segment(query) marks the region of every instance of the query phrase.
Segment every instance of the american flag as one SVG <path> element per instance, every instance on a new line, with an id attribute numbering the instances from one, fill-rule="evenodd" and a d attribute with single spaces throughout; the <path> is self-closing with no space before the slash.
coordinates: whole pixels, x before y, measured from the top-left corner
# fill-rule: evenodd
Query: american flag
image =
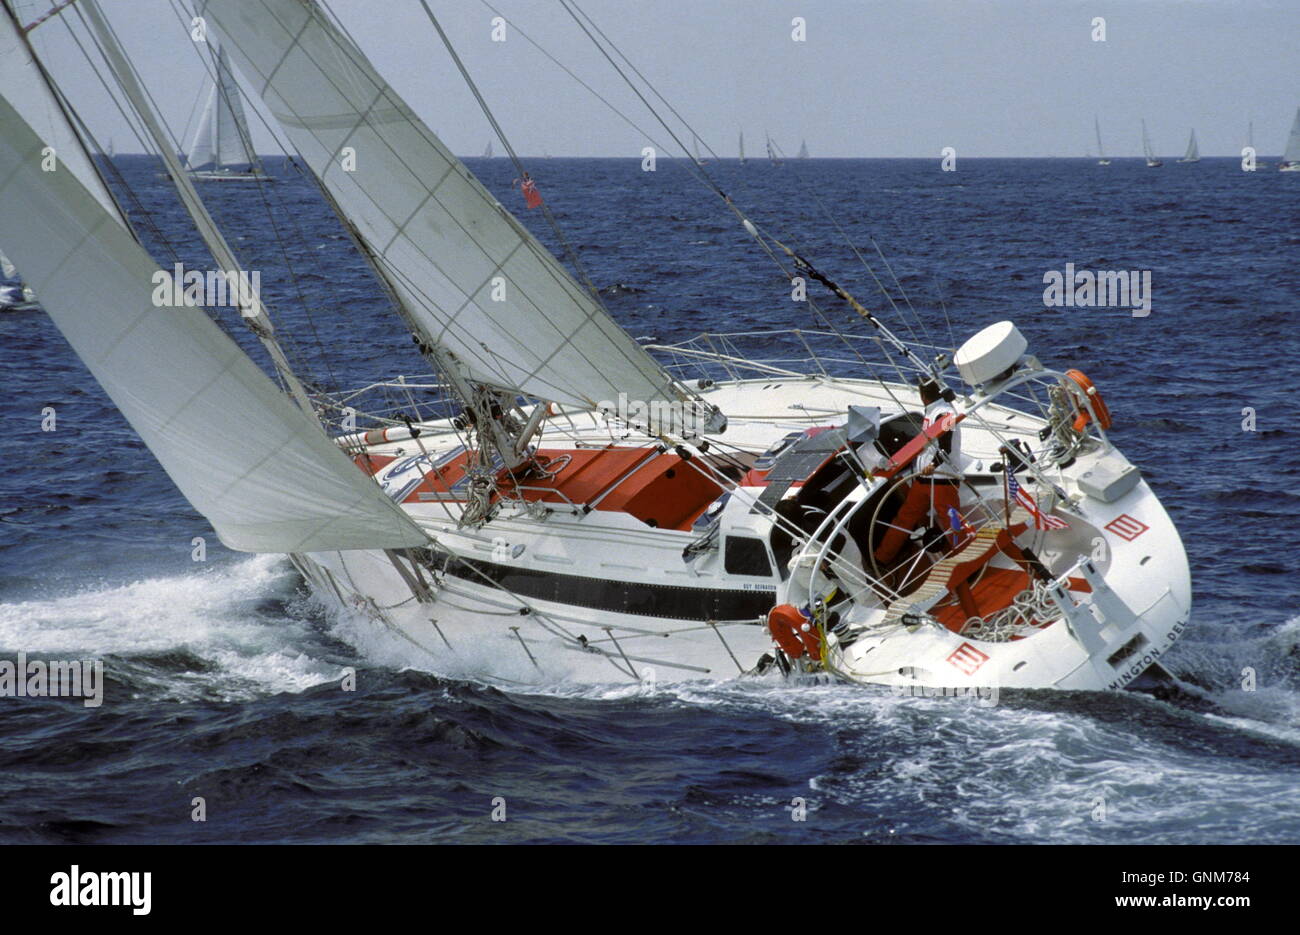
<path id="1" fill-rule="evenodd" d="M 1007 471 L 1009 497 L 1023 507 L 1033 516 L 1035 528 L 1039 530 L 1064 529 L 1070 527 L 1067 522 L 1055 516 L 1043 513 L 1029 494 L 1018 483 L 1013 472 Z"/>

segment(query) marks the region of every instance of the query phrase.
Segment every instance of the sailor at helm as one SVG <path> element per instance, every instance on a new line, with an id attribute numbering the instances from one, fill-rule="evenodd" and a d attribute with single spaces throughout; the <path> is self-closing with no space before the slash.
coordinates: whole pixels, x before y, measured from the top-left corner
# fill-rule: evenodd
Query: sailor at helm
<path id="1" fill-rule="evenodd" d="M 948 528 L 949 508 L 956 509 L 960 513 L 960 474 L 958 466 L 961 462 L 960 428 L 955 426 L 922 449 L 913 462 L 913 470 L 918 474 L 909 486 L 906 498 L 873 555 L 882 567 L 892 562 L 913 530 L 924 524 L 932 511 L 942 528 Z M 955 408 L 944 399 L 938 382 L 928 376 L 919 382 L 921 400 L 925 408 L 923 427 L 928 429 L 945 416 L 956 418 Z"/>

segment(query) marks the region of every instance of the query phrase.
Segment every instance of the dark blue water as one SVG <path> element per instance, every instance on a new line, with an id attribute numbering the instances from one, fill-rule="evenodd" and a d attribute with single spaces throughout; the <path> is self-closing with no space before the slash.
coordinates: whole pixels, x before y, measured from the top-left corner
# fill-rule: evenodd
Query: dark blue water
<path id="1" fill-rule="evenodd" d="M 1300 842 L 1300 588 L 1290 561 L 1300 550 L 1296 402 L 1300 176 L 1241 172 L 1232 160 L 1148 170 L 1133 161 L 1100 170 L 1084 160 L 963 160 L 954 174 L 927 160 L 713 164 L 718 183 L 757 218 L 849 287 L 901 333 L 951 344 L 1000 318 L 1014 318 L 1044 362 L 1082 367 L 1101 387 L 1117 420 L 1113 437 L 1150 480 L 1184 534 L 1196 588 L 1192 626 L 1165 664 L 1204 691 L 1200 699 L 1077 693 L 1005 693 L 995 709 L 955 700 L 902 698 L 858 687 L 739 682 L 562 688 L 521 695 L 420 671 L 364 623 L 322 611 L 284 560 L 227 553 L 171 484 L 40 310 L 0 311 L 0 351 L 6 419 L 0 481 L 0 653 L 104 658 L 110 683 L 101 709 L 58 700 L 0 699 L 0 841 L 151 842 L 559 841 Z M 634 160 L 548 160 L 530 168 L 615 316 L 633 334 L 672 342 L 702 331 L 820 326 L 727 212 L 671 164 L 650 175 Z M 423 371 L 401 327 L 313 187 L 282 162 L 271 164 L 281 181 L 269 186 L 208 185 L 203 191 L 246 266 L 262 270 L 265 295 L 305 374 L 327 387 Z M 1042 274 L 1070 262 L 1081 268 L 1152 270 L 1154 311 L 1044 308 Z M 126 156 L 116 163 L 139 198 L 132 208 L 160 262 L 210 265 L 150 162 Z M 835 224 L 892 285 L 869 240 L 875 236 L 922 322 L 909 324 L 890 310 Z M 507 160 L 469 162 L 506 205 L 523 210 Z M 192 537 L 208 538 L 207 562 L 191 561 Z M 345 667 L 358 669 L 357 692 L 337 688 Z M 549 244 L 556 242 L 535 211 L 524 218 Z M 56 407 L 57 431 L 40 431 L 44 406 Z M 190 821 L 193 797 L 206 799 L 207 822 Z M 837 304 L 823 303 L 840 328 L 854 325 Z M 1257 431 L 1242 431 L 1243 407 L 1256 410 Z M 1243 668 L 1256 670 L 1257 690 L 1241 690 Z M 508 821 L 489 818 L 499 797 Z"/>

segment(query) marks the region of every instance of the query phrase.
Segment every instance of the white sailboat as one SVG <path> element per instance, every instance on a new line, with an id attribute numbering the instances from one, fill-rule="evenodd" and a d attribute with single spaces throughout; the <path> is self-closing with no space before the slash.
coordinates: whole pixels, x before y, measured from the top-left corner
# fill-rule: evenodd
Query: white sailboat
<path id="1" fill-rule="evenodd" d="M 1190 132 L 1189 142 L 1184 156 L 1177 160 L 1178 163 L 1193 163 L 1201 161 L 1195 131 L 1193 128 Z"/>
<path id="2" fill-rule="evenodd" d="M 741 165 L 745 165 L 746 159 L 744 149 L 744 135 L 742 130 L 739 134 L 738 148 L 739 154 L 739 161 Z"/>
<path id="3" fill-rule="evenodd" d="M 493 150 L 493 142 L 489 140 L 482 155 L 482 158 L 487 159 L 493 158 L 494 155 Z"/>
<path id="4" fill-rule="evenodd" d="M 698 137 L 692 132 L 692 151 L 695 162 L 700 165 L 706 165 L 710 162 L 701 156 Z"/>
<path id="5" fill-rule="evenodd" d="M 1142 139 L 1144 155 L 1147 167 L 1155 168 L 1163 166 L 1163 162 L 1157 159 L 1153 153 L 1144 119 L 1142 121 Z"/>
<path id="6" fill-rule="evenodd" d="M 805 141 L 801 139 L 801 144 L 797 156 L 798 159 L 809 159 L 809 152 Z"/>
<path id="7" fill-rule="evenodd" d="M 206 104 L 187 155 L 186 165 L 192 178 L 205 181 L 241 181 L 262 182 L 272 180 L 264 171 L 254 149 L 243 109 L 241 94 L 232 72 L 224 49 L 217 48 L 215 58 L 216 72 Z"/>
<path id="8" fill-rule="evenodd" d="M 1298 108 L 1294 119 L 1291 128 L 1283 155 L 1278 165 L 1279 171 L 1300 171 L 1300 108 Z"/>
<path id="9" fill-rule="evenodd" d="M 0 238 L 32 280 L 53 320 L 187 498 L 231 549 L 287 554 L 319 596 L 398 634 L 424 665 L 516 683 L 711 678 L 802 669 L 895 686 L 1121 689 L 1153 666 L 1186 626 L 1191 596 L 1187 560 L 1176 529 L 1140 473 L 1114 446 L 1102 397 L 1082 373 L 1045 368 L 1010 322 L 986 328 L 957 350 L 955 376 L 942 349 L 905 343 L 840 285 L 728 203 L 746 233 L 857 314 L 866 335 L 824 334 L 864 355 L 853 376 L 834 376 L 806 342 L 815 332 L 713 335 L 671 346 L 639 345 L 428 129 L 327 15 L 306 0 L 208 0 L 204 12 L 363 251 L 438 376 L 426 381 L 380 381 L 411 402 L 404 413 L 356 411 L 360 392 L 304 396 L 286 364 L 284 393 L 199 307 L 157 307 L 152 284 L 158 271 L 87 160 L 47 174 L 32 156 L 52 139 L 81 147 L 38 69 L 0 61 Z M 952 438 L 959 422 L 963 440 L 946 467 L 957 474 L 961 544 L 923 530 L 882 567 L 874 556 L 916 471 L 915 458 Z M 82 2 L 125 93 L 159 143 L 167 140 L 92 0 Z M 192 185 L 176 178 L 178 193 L 219 263 L 235 260 Z M 954 415 L 924 420 L 917 376 L 944 388 Z M 334 171 L 344 141 L 368 154 L 351 173 Z M 257 332 L 272 353 L 278 348 L 267 310 L 253 309 Z M 369 424 L 341 432 L 336 419 L 346 407 Z M 805 370 L 791 369 L 789 347 L 813 356 Z M 1015 497 L 1003 483 L 1010 468 L 1021 477 Z"/>
<path id="10" fill-rule="evenodd" d="M 1094 125 L 1099 158 L 1096 165 L 1103 166 L 1107 166 L 1111 165 L 1111 160 L 1105 156 L 1100 132 L 1099 119 L 1095 114 L 1094 119 Z"/>
<path id="11" fill-rule="evenodd" d="M 777 155 L 774 144 L 769 135 L 765 134 L 766 152 L 770 165 L 779 166 L 783 165 L 783 160 Z"/>

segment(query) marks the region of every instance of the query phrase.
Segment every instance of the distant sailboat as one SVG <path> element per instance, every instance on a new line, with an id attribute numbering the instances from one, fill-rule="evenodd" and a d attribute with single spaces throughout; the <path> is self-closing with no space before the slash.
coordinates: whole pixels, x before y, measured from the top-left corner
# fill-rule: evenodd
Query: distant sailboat
<path id="1" fill-rule="evenodd" d="M 698 138 L 693 132 L 692 136 L 693 142 L 693 151 L 695 162 L 700 165 L 707 165 L 709 161 L 701 157 Z"/>
<path id="2" fill-rule="evenodd" d="M 809 159 L 809 153 L 806 145 L 806 141 L 801 140 L 801 145 L 796 158 L 803 159 Z"/>
<path id="3" fill-rule="evenodd" d="M 1254 146 L 1253 135 L 1253 120 L 1248 122 L 1248 131 L 1245 146 L 1244 147 L 1256 153 L 1255 169 L 1266 167 L 1270 164 L 1260 160 Z"/>
<path id="4" fill-rule="evenodd" d="M 241 95 L 230 68 L 224 49 L 217 48 L 216 76 L 186 160 L 192 179 L 204 180 L 268 181 L 271 177 L 266 175 L 253 148 L 242 105 Z"/>
<path id="5" fill-rule="evenodd" d="M 771 164 L 778 167 L 784 163 L 777 155 L 772 140 L 765 133 L 766 143 L 766 150 L 768 158 Z"/>
<path id="6" fill-rule="evenodd" d="M 21 308 L 36 301 L 33 291 L 26 284 L 12 285 L 0 283 L 0 308 Z M 0 278 L 7 280 L 18 280 L 21 284 L 21 279 L 15 267 L 4 254 L 0 252 Z"/>
<path id="7" fill-rule="evenodd" d="M 1300 108 L 1298 108 L 1293 122 L 1282 159 L 1278 165 L 1279 171 L 1300 171 Z"/>
<path id="8" fill-rule="evenodd" d="M 740 131 L 739 136 L 739 161 L 741 165 L 744 165 L 746 161 L 744 150 L 744 138 L 743 131 Z"/>
<path id="9" fill-rule="evenodd" d="M 1194 128 L 1192 129 L 1185 155 L 1177 161 L 1180 163 L 1194 163 L 1200 161 L 1199 151 Z"/>
<path id="10" fill-rule="evenodd" d="M 1157 159 L 1154 155 L 1151 147 L 1147 130 L 1144 119 L 1142 121 L 1142 130 L 1143 150 L 1146 161 L 1146 165 L 1153 168 L 1163 166 L 1163 162 Z"/>
<path id="11" fill-rule="evenodd" d="M 110 136 L 105 154 L 110 160 L 114 158 L 115 152 L 113 138 Z"/>
<path id="12" fill-rule="evenodd" d="M 492 142 L 493 141 L 489 140 L 485 148 L 482 158 L 488 159 L 493 158 L 493 147 Z"/>
<path id="13" fill-rule="evenodd" d="M 1100 131 L 1099 120 L 1095 115 L 1094 120 L 1094 125 L 1099 157 L 1097 165 L 1102 166 L 1107 166 L 1111 165 L 1111 160 L 1105 157 Z"/>

